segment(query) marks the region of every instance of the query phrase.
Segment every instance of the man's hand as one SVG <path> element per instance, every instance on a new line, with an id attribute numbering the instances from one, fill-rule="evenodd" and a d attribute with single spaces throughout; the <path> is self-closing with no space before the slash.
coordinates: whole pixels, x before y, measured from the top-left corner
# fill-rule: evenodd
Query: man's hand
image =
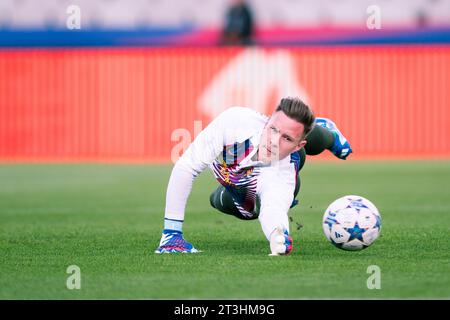
<path id="1" fill-rule="evenodd" d="M 183 237 L 182 232 L 176 231 L 164 230 L 161 238 L 159 247 L 155 251 L 155 253 L 195 253 L 202 252 L 194 248 L 192 244 L 186 241 Z"/>
<path id="2" fill-rule="evenodd" d="M 287 230 L 285 230 L 281 227 L 277 227 L 272 233 L 270 237 L 270 246 L 271 252 L 270 256 L 285 255 L 289 254 L 292 250 L 293 244 L 293 240 L 291 236 L 289 234 Z"/>

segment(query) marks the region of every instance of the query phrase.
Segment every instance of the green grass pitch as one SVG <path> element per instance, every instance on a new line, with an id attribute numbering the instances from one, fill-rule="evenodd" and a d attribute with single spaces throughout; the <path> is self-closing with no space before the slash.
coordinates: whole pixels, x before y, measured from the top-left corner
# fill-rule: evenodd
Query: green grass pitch
<path id="1" fill-rule="evenodd" d="M 208 170 L 196 180 L 188 203 L 184 226 L 185 237 L 203 252 L 195 255 L 158 255 L 153 253 L 159 241 L 162 228 L 165 202 L 165 193 L 171 166 L 130 165 L 0 165 L 0 299 L 272 299 L 433 298 L 450 299 L 450 161 L 369 162 L 342 161 L 324 162 L 308 160 L 302 172 L 302 185 L 299 205 L 290 211 L 294 250 L 290 256 L 268 257 L 269 247 L 258 221 L 242 221 L 215 211 L 209 205 L 209 195 L 217 184 Z M 329 203 L 345 194 L 358 194 L 372 200 L 381 212 L 383 226 L 380 238 L 369 248 L 359 252 L 349 252 L 337 249 L 327 242 L 321 226 L 323 212 Z M 67 268 L 75 264 L 81 269 L 81 290 L 70 290 L 66 288 Z M 381 271 L 381 289 L 368 290 L 367 284 L 369 265 L 378 265 Z M 297 231 L 297 222 L 303 226 Z"/>

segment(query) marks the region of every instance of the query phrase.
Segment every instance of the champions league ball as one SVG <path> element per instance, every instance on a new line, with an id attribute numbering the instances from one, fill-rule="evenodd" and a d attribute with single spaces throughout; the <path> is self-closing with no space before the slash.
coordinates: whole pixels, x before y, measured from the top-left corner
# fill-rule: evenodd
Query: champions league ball
<path id="1" fill-rule="evenodd" d="M 355 195 L 348 195 L 336 200 L 328 206 L 323 217 L 323 229 L 326 237 L 332 244 L 341 249 L 354 251 L 366 248 L 372 244 L 379 236 L 381 229 L 381 217 L 379 211 L 371 201 L 363 197 Z"/>

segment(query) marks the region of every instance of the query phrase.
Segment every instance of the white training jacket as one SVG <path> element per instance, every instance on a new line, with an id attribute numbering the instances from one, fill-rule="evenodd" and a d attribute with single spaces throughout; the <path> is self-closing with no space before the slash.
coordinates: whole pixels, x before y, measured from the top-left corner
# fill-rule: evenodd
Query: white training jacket
<path id="1" fill-rule="evenodd" d="M 217 179 L 232 194 L 236 206 L 244 217 L 252 214 L 257 196 L 261 205 L 258 217 L 267 240 L 275 228 L 280 226 L 289 231 L 288 211 L 293 201 L 299 162 L 298 152 L 269 165 L 262 162 L 252 160 L 258 149 L 263 128 L 270 118 L 252 109 L 243 107 L 231 107 L 223 112 L 208 125 L 196 138 L 176 163 L 172 171 L 168 185 L 166 196 L 165 218 L 183 221 L 186 205 L 195 177 L 209 166 Z"/>

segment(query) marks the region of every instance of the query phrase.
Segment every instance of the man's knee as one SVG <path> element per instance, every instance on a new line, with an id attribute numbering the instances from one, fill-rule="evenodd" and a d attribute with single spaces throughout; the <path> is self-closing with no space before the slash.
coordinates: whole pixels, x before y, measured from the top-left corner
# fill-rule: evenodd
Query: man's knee
<path id="1" fill-rule="evenodd" d="M 219 199 L 221 190 L 221 187 L 224 188 L 221 186 L 220 186 L 212 192 L 210 196 L 210 203 L 213 208 L 218 209 L 218 206 L 216 204 Z"/>
<path id="2" fill-rule="evenodd" d="M 213 208 L 214 206 L 214 192 L 212 192 L 209 199 L 210 200 L 210 204 Z"/>
<path id="3" fill-rule="evenodd" d="M 223 186 L 219 186 L 215 191 L 211 193 L 210 198 L 210 203 L 212 207 L 221 212 L 226 214 L 233 215 L 238 218 L 242 220 L 252 220 L 258 218 L 258 214 L 252 214 L 247 216 L 242 214 L 236 206 L 233 199 Z"/>

